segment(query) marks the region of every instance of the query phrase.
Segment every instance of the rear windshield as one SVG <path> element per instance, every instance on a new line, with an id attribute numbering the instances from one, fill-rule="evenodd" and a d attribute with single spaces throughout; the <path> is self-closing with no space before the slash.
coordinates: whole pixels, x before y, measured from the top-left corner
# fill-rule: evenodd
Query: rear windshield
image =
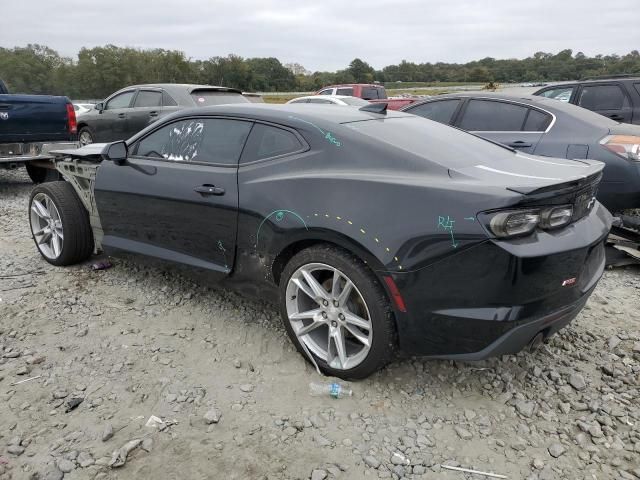
<path id="1" fill-rule="evenodd" d="M 477 163 L 478 158 L 484 158 L 487 162 L 508 156 L 510 159 L 514 154 L 510 149 L 454 128 L 416 116 L 412 115 L 404 117 L 392 117 L 387 119 L 349 122 L 343 125 L 364 135 L 440 164 L 450 168 L 458 168 L 472 166 Z"/>
<path id="2" fill-rule="evenodd" d="M 220 91 L 216 90 L 196 90 L 191 93 L 191 95 L 194 101 L 197 106 L 203 106 L 220 105 L 238 103 L 250 103 L 250 101 L 240 93 Z"/>
<path id="3" fill-rule="evenodd" d="M 386 90 L 382 87 L 363 87 L 361 97 L 366 100 L 383 99 L 387 99 Z"/>

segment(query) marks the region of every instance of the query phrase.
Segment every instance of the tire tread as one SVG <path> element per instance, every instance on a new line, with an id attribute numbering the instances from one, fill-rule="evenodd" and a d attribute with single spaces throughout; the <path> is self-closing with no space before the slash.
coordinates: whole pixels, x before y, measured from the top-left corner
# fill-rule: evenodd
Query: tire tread
<path id="1" fill-rule="evenodd" d="M 57 265 L 70 265 L 82 262 L 91 256 L 93 249 L 93 236 L 88 213 L 74 189 L 68 182 L 62 181 L 44 183 L 33 189 L 28 207 L 31 208 L 31 201 L 36 194 L 42 192 L 51 197 L 59 211 L 62 221 L 64 234 L 62 255 L 56 259 L 49 259 L 43 256 L 48 262 Z"/>

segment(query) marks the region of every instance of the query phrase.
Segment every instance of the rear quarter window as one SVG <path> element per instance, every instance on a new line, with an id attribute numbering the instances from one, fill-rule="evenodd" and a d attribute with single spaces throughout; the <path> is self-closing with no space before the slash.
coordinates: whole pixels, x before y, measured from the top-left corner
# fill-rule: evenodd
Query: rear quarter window
<path id="1" fill-rule="evenodd" d="M 526 120 L 523 129 L 524 131 L 533 132 L 544 132 L 552 121 L 551 115 L 545 113 L 534 109 L 530 109 Z"/>
<path id="2" fill-rule="evenodd" d="M 294 133 L 288 130 L 264 124 L 256 123 L 252 130 L 245 150 L 247 153 L 243 155 L 243 163 L 266 159 L 294 153 L 302 151 L 305 147 Z"/>

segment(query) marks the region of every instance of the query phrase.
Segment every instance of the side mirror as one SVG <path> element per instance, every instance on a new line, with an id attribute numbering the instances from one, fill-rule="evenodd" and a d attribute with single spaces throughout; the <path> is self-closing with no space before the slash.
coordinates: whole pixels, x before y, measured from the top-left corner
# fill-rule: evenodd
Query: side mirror
<path id="1" fill-rule="evenodd" d="M 93 107 L 101 114 L 104 109 L 104 103 L 102 102 L 98 103 Z"/>
<path id="2" fill-rule="evenodd" d="M 127 145 L 125 141 L 117 141 L 107 145 L 103 151 L 102 155 L 105 160 L 109 160 L 113 162 L 118 165 L 122 165 L 127 159 L 128 153 L 128 149 Z"/>

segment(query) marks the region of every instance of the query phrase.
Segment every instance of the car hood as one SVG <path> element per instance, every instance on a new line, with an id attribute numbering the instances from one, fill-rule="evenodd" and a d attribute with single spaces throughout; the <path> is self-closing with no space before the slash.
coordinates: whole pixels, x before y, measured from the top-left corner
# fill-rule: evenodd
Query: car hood
<path id="1" fill-rule="evenodd" d="M 475 181 L 498 187 L 502 186 L 517 193 L 527 194 L 556 185 L 590 183 L 594 176 L 598 175 L 604 168 L 604 163 L 592 160 L 568 160 L 557 158 L 535 156 L 522 153 L 518 153 L 513 156 L 507 156 L 503 158 L 492 158 L 490 162 L 479 162 L 474 165 L 449 169 L 449 176 L 454 180 L 465 181 Z"/>

